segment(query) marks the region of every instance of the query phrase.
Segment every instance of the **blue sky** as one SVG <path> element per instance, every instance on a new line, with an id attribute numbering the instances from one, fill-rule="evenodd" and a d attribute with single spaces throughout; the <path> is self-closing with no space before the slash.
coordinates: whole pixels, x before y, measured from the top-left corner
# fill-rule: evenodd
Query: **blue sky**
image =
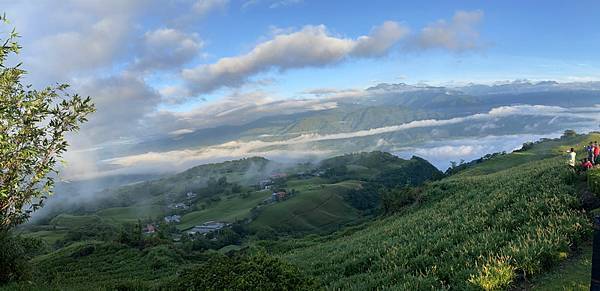
<path id="1" fill-rule="evenodd" d="M 468 11 L 481 10 L 484 15 L 478 27 L 483 48 L 472 51 L 458 53 L 436 50 L 421 52 L 407 52 L 399 48 L 383 58 L 360 60 L 352 60 L 333 66 L 300 69 L 263 74 L 276 79 L 275 83 L 264 88 L 288 97 L 294 97 L 308 87 L 366 87 L 378 82 L 394 82 L 448 84 L 454 82 L 490 82 L 525 78 L 537 80 L 550 79 L 565 81 L 596 79 L 600 77 L 596 55 L 600 46 L 600 31 L 594 28 L 600 27 L 597 4 L 592 1 L 581 1 L 575 5 L 560 1 L 371 1 L 367 4 L 363 1 L 305 1 L 271 8 L 265 3 L 246 6 L 231 4 L 228 10 L 210 16 L 197 26 L 199 33 L 210 40 L 205 48 L 211 56 L 200 62 L 211 62 L 225 56 L 235 56 L 246 52 L 262 40 L 268 38 L 269 31 L 273 26 L 284 29 L 298 29 L 306 25 L 324 25 L 333 33 L 352 38 L 367 34 L 372 27 L 387 20 L 398 21 L 416 31 L 437 20 L 450 18 L 458 10 Z M 207 98 L 219 98 L 209 94 Z"/>
<path id="2" fill-rule="evenodd" d="M 284 107 L 289 112 L 306 110 L 316 96 L 305 93 L 316 90 L 360 90 L 383 82 L 426 83 L 434 85 L 458 85 L 468 83 L 491 83 L 518 79 L 570 81 L 600 80 L 598 53 L 600 46 L 600 17 L 596 1 L 578 1 L 574 4 L 563 1 L 355 1 L 273 0 L 175 0 L 171 1 L 119 0 L 12 1 L 0 0 L 0 4 L 22 36 L 23 53 L 18 58 L 30 72 L 27 79 L 37 87 L 63 81 L 72 84 L 74 91 L 93 96 L 99 110 L 84 132 L 85 140 L 109 139 L 126 140 L 143 136 L 164 135 L 224 124 L 237 124 L 283 108 L 272 106 L 274 101 L 289 100 Z"/>

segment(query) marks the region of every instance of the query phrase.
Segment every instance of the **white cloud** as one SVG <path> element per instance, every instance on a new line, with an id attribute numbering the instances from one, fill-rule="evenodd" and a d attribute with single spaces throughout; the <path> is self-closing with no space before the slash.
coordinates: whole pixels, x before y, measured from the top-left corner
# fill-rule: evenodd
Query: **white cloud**
<path id="1" fill-rule="evenodd" d="M 409 30 L 407 27 L 403 26 L 396 22 L 390 21 L 386 21 L 380 26 L 374 28 L 368 36 L 362 36 L 358 38 L 352 51 L 352 55 L 359 57 L 375 57 L 385 55 L 392 46 L 399 40 L 408 34 Z"/>
<path id="2" fill-rule="evenodd" d="M 440 169 L 445 171 L 450 165 L 450 161 L 460 162 L 460 160 L 469 161 L 479 158 L 487 154 L 505 151 L 510 152 L 519 148 L 525 142 L 535 141 L 544 138 L 555 138 L 560 136 L 563 132 L 555 132 L 557 133 L 541 134 L 537 135 L 533 134 L 520 134 L 492 135 L 475 138 L 466 138 L 446 140 L 439 140 L 425 143 L 417 147 L 403 148 L 394 153 L 400 156 L 407 158 L 413 155 L 417 155 L 427 160 Z"/>
<path id="3" fill-rule="evenodd" d="M 204 16 L 211 12 L 221 10 L 221 11 L 226 9 L 229 4 L 229 0 L 197 0 L 194 4 L 192 8 L 196 14 L 200 16 Z"/>
<path id="4" fill-rule="evenodd" d="M 193 33 L 188 34 L 178 30 L 169 28 L 161 28 L 156 30 L 145 32 L 143 39 L 142 50 L 136 59 L 133 66 L 135 70 L 147 71 L 150 70 L 166 70 L 180 68 L 183 64 L 187 63 L 197 56 L 200 50 L 203 46 L 203 42 L 199 38 L 197 34 Z"/>
<path id="5" fill-rule="evenodd" d="M 242 4 L 242 8 L 246 9 L 247 8 L 263 3 L 267 3 L 269 8 L 274 9 L 272 8 L 277 8 L 294 5 L 303 3 L 305 1 L 303 0 L 247 0 Z"/>
<path id="6" fill-rule="evenodd" d="M 36 54 L 36 58 L 32 60 L 32 65 L 41 69 L 45 74 L 58 73 L 64 76 L 76 71 L 85 70 L 94 70 L 105 66 L 111 63 L 116 54 L 120 53 L 122 42 L 129 33 L 125 27 L 129 26 L 126 19 L 122 17 L 113 17 L 101 19 L 90 27 L 82 31 L 67 31 L 45 37 L 38 41 L 34 49 L 40 51 Z"/>
<path id="7" fill-rule="evenodd" d="M 183 70 L 182 75 L 189 83 L 193 91 L 197 93 L 206 93 L 222 87 L 238 87 L 244 84 L 251 76 L 274 69 L 283 71 L 294 68 L 313 67 L 320 67 L 335 64 L 349 57 L 373 57 L 383 55 L 401 38 L 406 34 L 407 29 L 399 24 L 392 22 L 385 22 L 382 26 L 374 28 L 370 35 L 360 37 L 356 40 L 334 36 L 329 33 L 324 25 L 314 26 L 306 26 L 298 32 L 277 35 L 272 39 L 259 44 L 248 53 L 240 56 L 222 58 L 215 63 L 206 65 L 201 65 L 195 68 Z"/>
<path id="8" fill-rule="evenodd" d="M 74 85 L 76 90 L 83 95 L 91 95 L 96 107 L 97 111 L 90 116 L 88 123 L 84 124 L 83 129 L 76 135 L 80 138 L 100 143 L 110 140 L 133 136 L 149 136 L 154 132 L 147 129 L 141 120 L 154 111 L 162 98 L 142 80 L 132 75 L 126 74 L 122 75 L 96 79 L 94 78 L 82 80 Z"/>
<path id="9" fill-rule="evenodd" d="M 451 21 L 439 20 L 424 27 L 416 37 L 415 41 L 409 44 L 409 46 L 420 49 L 425 49 L 440 48 L 458 52 L 480 48 L 483 46 L 481 42 L 478 27 L 483 18 L 484 14 L 480 9 L 475 11 L 457 11 L 454 15 Z"/>
<path id="10" fill-rule="evenodd" d="M 250 92 L 246 93 L 235 93 L 220 99 L 205 103 L 193 109 L 183 112 L 175 112 L 163 110 L 158 112 L 149 120 L 153 125 L 152 127 L 161 132 L 173 132 L 180 129 L 198 129 L 216 127 L 222 125 L 241 125 L 258 119 L 263 117 L 309 111 L 331 109 L 337 106 L 337 102 L 311 99 L 280 99 L 263 92 Z"/>
<path id="11" fill-rule="evenodd" d="M 112 0 L 102 1 L 98 0 L 78 1 L 37 1 L 33 4 L 26 2 L 16 2 L 6 5 L 10 13 L 9 17 L 15 21 L 15 26 L 23 36 L 22 40 L 25 68 L 33 73 L 29 77 L 42 84 L 67 81 L 71 77 L 79 76 L 83 73 L 88 73 L 96 72 L 109 67 L 116 61 L 127 56 L 130 52 L 129 46 L 126 40 L 133 36 L 135 18 L 142 9 L 145 1 L 120 1 Z"/>
<path id="12" fill-rule="evenodd" d="M 471 155 L 475 152 L 481 150 L 481 146 L 467 145 L 460 145 L 456 146 L 448 145 L 443 146 L 428 148 L 420 148 L 416 149 L 414 153 L 418 155 L 430 157 L 433 156 L 439 157 L 439 156 L 447 158 L 458 157 L 462 157 L 466 156 Z"/>
<path id="13" fill-rule="evenodd" d="M 273 3 L 268 7 L 271 8 L 276 8 L 280 7 L 293 5 L 302 3 L 305 1 L 301 0 L 279 0 L 277 1 L 273 1 Z"/>

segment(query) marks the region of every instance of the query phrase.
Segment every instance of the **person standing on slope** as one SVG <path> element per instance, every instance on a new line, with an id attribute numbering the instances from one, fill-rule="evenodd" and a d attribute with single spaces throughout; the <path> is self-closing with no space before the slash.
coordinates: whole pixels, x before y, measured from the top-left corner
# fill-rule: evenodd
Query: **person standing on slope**
<path id="1" fill-rule="evenodd" d="M 592 161 L 593 164 L 594 154 L 594 149 L 593 142 L 590 142 L 588 146 L 585 147 L 586 153 L 587 151 L 587 156 L 588 160 Z"/>
<path id="2" fill-rule="evenodd" d="M 594 144 L 594 160 L 591 162 L 594 164 L 598 164 L 600 161 L 599 162 L 598 158 L 600 155 L 600 146 L 599 146 L 597 141 L 595 141 Z"/>
<path id="3" fill-rule="evenodd" d="M 570 151 L 566 152 L 569 154 L 568 164 L 573 168 L 575 168 L 576 160 L 576 154 L 574 148 L 571 148 Z"/>

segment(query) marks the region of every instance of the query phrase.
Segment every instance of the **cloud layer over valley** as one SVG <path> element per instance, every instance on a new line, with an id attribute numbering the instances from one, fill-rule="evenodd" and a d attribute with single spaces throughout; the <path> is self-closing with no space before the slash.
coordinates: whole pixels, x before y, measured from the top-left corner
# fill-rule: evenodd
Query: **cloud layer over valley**
<path id="1" fill-rule="evenodd" d="M 445 119 L 435 119 L 417 120 L 402 124 L 364 130 L 331 134 L 302 134 L 291 138 L 283 137 L 276 139 L 272 137 L 268 140 L 237 140 L 202 148 L 146 153 L 109 159 L 102 162 L 110 165 L 132 169 L 176 169 L 181 170 L 192 165 L 203 163 L 235 159 L 252 156 L 262 156 L 278 159 L 312 159 L 351 151 L 370 150 L 384 150 L 414 154 L 443 161 L 437 162 L 440 166 L 452 159 L 460 159 L 473 157 L 494 151 L 511 150 L 531 138 L 552 137 L 557 135 L 561 127 L 570 126 L 579 130 L 590 130 L 597 126 L 600 121 L 600 107 L 580 108 L 566 108 L 555 106 L 528 105 L 494 107 L 490 112 Z M 422 129 L 432 132 L 443 130 L 447 127 L 456 125 L 467 129 L 473 126 L 482 130 L 474 135 L 472 131 L 464 132 L 452 129 L 457 138 L 436 139 L 435 134 L 430 135 L 433 141 L 419 144 L 421 146 L 405 148 L 407 144 L 414 144 L 414 141 L 399 142 L 390 137 L 399 132 Z M 532 117 L 539 120 L 539 124 L 532 124 L 529 131 L 525 128 L 518 130 L 511 129 L 512 133 L 498 136 L 485 131 L 486 126 L 496 132 L 502 132 L 501 128 L 488 126 L 487 123 L 501 124 L 505 118 Z M 367 145 L 362 148 L 343 148 L 338 141 L 363 138 Z M 547 126 L 560 118 L 560 127 Z M 462 145 L 466 140 L 475 140 L 475 145 Z M 392 141 L 381 142 L 382 136 Z M 465 135 L 473 134 L 469 139 L 465 139 Z M 485 140 L 489 140 L 491 145 L 487 146 Z M 332 146 L 328 146 L 327 142 L 334 142 Z M 533 135 L 529 132 L 541 132 Z"/>

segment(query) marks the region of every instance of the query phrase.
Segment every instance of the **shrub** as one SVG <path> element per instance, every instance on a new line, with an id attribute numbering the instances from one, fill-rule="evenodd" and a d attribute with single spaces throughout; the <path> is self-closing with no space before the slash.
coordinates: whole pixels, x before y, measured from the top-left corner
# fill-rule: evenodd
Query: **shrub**
<path id="1" fill-rule="evenodd" d="M 503 290 L 510 286 L 514 278 L 516 268 L 510 264 L 511 257 L 501 256 L 500 257 L 492 258 L 487 261 L 477 275 L 471 277 L 469 281 L 470 282 L 486 290 Z"/>
<path id="2" fill-rule="evenodd" d="M 379 206 L 381 198 L 379 193 L 382 187 L 380 185 L 373 183 L 365 183 L 361 188 L 357 189 L 353 189 L 349 191 L 344 195 L 344 199 L 352 206 L 357 209 L 364 211 L 376 208 Z"/>
<path id="3" fill-rule="evenodd" d="M 397 188 L 386 191 L 382 195 L 382 200 L 383 208 L 385 213 L 392 213 L 397 212 L 403 209 L 403 208 L 421 200 L 421 189 L 413 187 L 406 187 L 402 188 Z"/>
<path id="4" fill-rule="evenodd" d="M 174 281 L 168 288 L 179 290 L 317 290 L 315 282 L 300 273 L 299 269 L 278 259 L 262 254 L 249 256 L 245 255 L 238 255 L 234 257 L 229 257 L 221 255 L 216 255 L 204 263 L 198 266 L 184 270 Z"/>
<path id="5" fill-rule="evenodd" d="M 590 190 L 591 191 L 597 194 L 600 194 L 600 168 L 596 168 L 588 170 L 587 174 L 588 186 Z"/>
<path id="6" fill-rule="evenodd" d="M 0 231 L 0 285 L 6 284 L 6 283 L 28 279 L 30 276 L 31 270 L 28 261 L 29 257 L 21 242 L 24 239 L 19 237 L 14 237 L 11 233 L 4 231 Z"/>

